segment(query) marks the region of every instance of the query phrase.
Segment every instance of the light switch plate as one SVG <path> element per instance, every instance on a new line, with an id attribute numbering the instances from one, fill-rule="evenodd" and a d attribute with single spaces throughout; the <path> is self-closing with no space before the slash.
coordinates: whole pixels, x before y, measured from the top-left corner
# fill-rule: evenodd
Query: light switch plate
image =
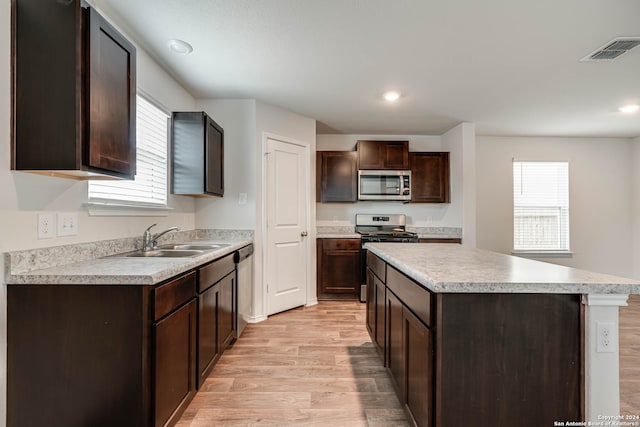
<path id="1" fill-rule="evenodd" d="M 78 234 L 78 217 L 77 213 L 73 212 L 62 212 L 57 214 L 57 228 L 58 236 L 70 236 Z"/>

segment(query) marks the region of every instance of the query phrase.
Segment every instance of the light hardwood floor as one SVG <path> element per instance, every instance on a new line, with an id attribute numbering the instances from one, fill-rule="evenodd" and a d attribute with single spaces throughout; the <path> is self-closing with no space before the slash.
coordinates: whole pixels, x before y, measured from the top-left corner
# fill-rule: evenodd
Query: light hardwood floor
<path id="1" fill-rule="evenodd" d="M 620 331 L 619 335 L 620 355 L 620 387 L 621 413 L 624 415 L 640 415 L 640 295 L 631 295 L 629 298 L 628 307 L 620 307 L 619 322 Z"/>
<path id="2" fill-rule="evenodd" d="M 404 426 L 408 424 L 388 377 L 366 331 L 364 304 L 357 302 L 322 302 L 317 306 L 296 309 L 273 316 L 261 323 L 248 325 L 240 339 L 226 351 L 197 395 L 178 423 L 177 427 L 244 426 Z M 630 296 L 628 307 L 620 308 L 620 330 L 621 414 L 640 415 L 640 295 Z"/>
<path id="3" fill-rule="evenodd" d="M 315 306 L 296 309 L 270 317 L 264 322 L 248 325 L 240 339 L 225 352 L 177 425 L 181 427 L 238 426 L 258 425 L 263 426 L 407 426 L 408 424 L 387 374 L 370 340 L 365 325 L 365 305 L 357 301 L 339 302 L 322 302 Z"/>

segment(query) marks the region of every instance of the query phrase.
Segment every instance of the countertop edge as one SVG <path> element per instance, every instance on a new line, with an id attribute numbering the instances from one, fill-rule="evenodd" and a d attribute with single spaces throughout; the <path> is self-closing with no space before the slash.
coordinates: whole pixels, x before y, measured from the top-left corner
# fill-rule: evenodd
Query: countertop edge
<path id="1" fill-rule="evenodd" d="M 249 244 L 253 243 L 253 239 L 241 239 L 243 240 L 227 241 L 217 240 L 218 243 L 230 243 L 228 246 L 194 257 L 184 258 L 166 258 L 148 259 L 116 257 L 112 256 L 101 258 L 60 266 L 31 271 L 26 273 L 10 274 L 5 277 L 6 286 L 19 285 L 108 285 L 116 286 L 137 285 L 156 285 L 202 265 L 224 257 Z M 126 272 L 127 265 L 132 270 L 144 263 L 151 271 L 147 274 L 132 273 L 112 274 L 99 272 L 101 265 L 115 264 L 117 262 L 121 263 Z M 79 272 L 73 274 L 73 269 Z M 93 268 L 97 271 L 92 273 Z M 68 270 L 67 274 L 63 270 Z"/>
<path id="2" fill-rule="evenodd" d="M 365 248 L 381 258 L 390 265 L 428 290 L 435 293 L 514 293 L 575 294 L 640 294 L 640 282 L 620 277 L 620 281 L 633 282 L 635 283 L 604 283 L 600 282 L 586 283 L 555 283 L 523 282 L 514 282 L 508 283 L 479 281 L 475 282 L 461 282 L 453 281 L 449 282 L 435 281 L 406 264 L 397 258 L 374 246 L 366 243 Z M 617 277 L 608 275 L 596 273 L 600 276 Z"/>

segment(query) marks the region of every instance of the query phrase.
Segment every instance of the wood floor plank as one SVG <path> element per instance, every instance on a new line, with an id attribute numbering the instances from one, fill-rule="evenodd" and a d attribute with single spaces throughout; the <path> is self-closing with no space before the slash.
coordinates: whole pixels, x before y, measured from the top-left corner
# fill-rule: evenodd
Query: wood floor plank
<path id="1" fill-rule="evenodd" d="M 330 355 L 307 357 L 299 357 L 287 355 L 276 356 L 272 355 L 261 356 L 257 353 L 252 355 L 241 355 L 237 356 L 233 355 L 220 359 L 218 363 L 220 365 L 232 365 L 245 366 L 249 365 L 260 366 L 280 366 L 284 365 L 289 366 L 303 366 L 336 365 L 335 358 Z"/>
<path id="2" fill-rule="evenodd" d="M 178 427 L 243 426 L 339 426 L 404 427 L 410 425 L 394 392 L 392 383 L 366 331 L 364 304 L 354 301 L 326 301 L 312 307 L 296 309 L 273 316 L 261 323 L 248 325 L 240 339 L 226 351 L 178 423 Z M 640 296 L 634 295 L 629 298 L 629 306 L 620 308 L 620 380 L 621 414 L 640 415 Z"/>
<path id="3" fill-rule="evenodd" d="M 350 413 L 339 409 L 324 410 L 320 409 L 289 409 L 283 410 L 275 409 L 253 410 L 242 410 L 223 408 L 207 408 L 199 412 L 193 420 L 178 423 L 177 427 L 200 427 L 223 426 L 227 427 L 254 426 L 275 426 L 282 427 L 297 426 L 312 427 L 347 426 L 351 427 L 368 426 L 367 415 L 361 412 Z"/>
<path id="4" fill-rule="evenodd" d="M 301 381 L 300 378 L 278 378 L 267 381 L 263 378 L 236 378 L 231 386 L 229 391 L 236 392 L 248 391 L 259 392 L 283 392 L 294 390 L 301 392 L 329 392 L 333 391 L 348 392 L 366 392 L 373 393 L 378 392 L 377 381 L 373 378 L 317 378 L 306 378 Z"/>
<path id="5" fill-rule="evenodd" d="M 219 408 L 252 409 L 278 409 L 301 408 L 311 408 L 311 392 L 294 392 L 290 391 L 268 392 L 256 392 L 244 390 L 240 392 L 211 392 L 203 391 L 198 393 L 191 403 L 189 407 L 198 408 Z"/>
<path id="6" fill-rule="evenodd" d="M 312 307 L 296 309 L 270 317 L 264 322 L 248 325 L 240 339 L 224 353 L 177 425 L 181 427 L 238 426 L 403 426 L 409 425 L 386 372 L 366 330 L 365 321 L 366 314 L 364 304 L 354 301 L 345 302 L 327 301 Z"/>
<path id="7" fill-rule="evenodd" d="M 400 409 L 401 407 L 394 392 L 379 392 L 375 393 L 365 392 L 360 393 L 348 392 L 335 392 L 315 392 L 311 393 L 311 407 L 317 409 L 341 409 L 348 411 L 367 409 Z"/>

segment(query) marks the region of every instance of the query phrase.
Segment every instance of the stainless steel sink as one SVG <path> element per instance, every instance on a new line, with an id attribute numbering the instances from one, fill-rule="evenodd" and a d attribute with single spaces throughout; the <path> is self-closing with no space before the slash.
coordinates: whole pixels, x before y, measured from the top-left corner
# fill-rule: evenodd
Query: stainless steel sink
<path id="1" fill-rule="evenodd" d="M 116 257 L 156 257 L 175 258 L 190 257 L 199 255 L 205 252 L 202 250 L 190 250 L 168 249 L 158 249 L 156 250 L 152 250 L 146 251 L 140 250 L 122 254 L 116 255 Z"/>
<path id="2" fill-rule="evenodd" d="M 193 250 L 206 251 L 213 250 L 229 246 L 229 244 L 170 244 L 166 245 L 159 246 L 162 251 L 166 249 L 171 250 Z"/>
<path id="3" fill-rule="evenodd" d="M 155 257 L 174 258 L 191 257 L 203 254 L 208 251 L 219 249 L 230 245 L 228 244 L 195 244 L 171 244 L 163 245 L 156 249 L 146 251 L 140 250 L 114 255 L 112 257 L 147 257 L 151 258 Z"/>

